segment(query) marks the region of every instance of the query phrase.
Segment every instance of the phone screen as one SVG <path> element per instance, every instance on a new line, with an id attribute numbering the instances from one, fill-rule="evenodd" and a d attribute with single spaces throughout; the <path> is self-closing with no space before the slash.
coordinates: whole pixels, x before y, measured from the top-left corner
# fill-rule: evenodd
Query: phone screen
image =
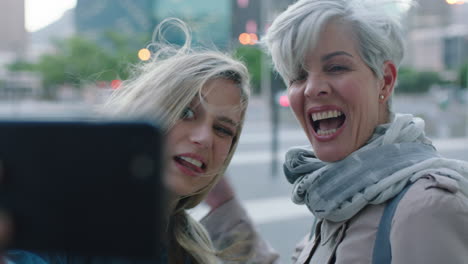
<path id="1" fill-rule="evenodd" d="M 18 249 L 63 252 L 86 256 L 154 257 L 159 251 L 161 230 L 164 225 L 165 192 L 162 179 L 163 167 L 162 161 L 163 137 L 159 128 L 144 122 L 92 122 L 78 121 L 74 122 L 42 121 L 2 121 L 0 125 L 0 158 L 3 169 L 0 187 L 0 205 L 13 219 L 13 238 L 9 247 Z"/>

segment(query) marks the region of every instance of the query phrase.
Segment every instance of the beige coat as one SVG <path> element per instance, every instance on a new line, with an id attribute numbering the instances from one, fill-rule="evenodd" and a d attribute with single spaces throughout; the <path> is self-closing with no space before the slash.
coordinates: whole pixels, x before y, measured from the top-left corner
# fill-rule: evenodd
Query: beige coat
<path id="1" fill-rule="evenodd" d="M 390 241 L 392 249 L 392 264 L 457 264 L 468 263 L 468 198 L 459 192 L 455 181 L 434 174 L 416 181 L 410 188 L 398 205 L 392 223 L 390 235 Z M 348 221 L 339 223 L 334 223 L 326 220 L 318 222 L 313 236 L 307 235 L 298 245 L 294 254 L 292 263 L 323 264 L 327 263 L 344 264 L 371 264 L 373 248 L 377 230 L 385 205 L 369 205 Z M 237 201 L 231 201 L 202 221 L 213 236 L 216 245 L 229 243 L 237 237 L 245 237 L 248 232 L 253 241 L 248 248 L 252 253 L 250 260 L 238 263 L 277 263 L 278 259 L 277 255 L 268 244 L 259 237 L 248 217 Z M 229 237 L 228 242 L 222 237 Z"/>

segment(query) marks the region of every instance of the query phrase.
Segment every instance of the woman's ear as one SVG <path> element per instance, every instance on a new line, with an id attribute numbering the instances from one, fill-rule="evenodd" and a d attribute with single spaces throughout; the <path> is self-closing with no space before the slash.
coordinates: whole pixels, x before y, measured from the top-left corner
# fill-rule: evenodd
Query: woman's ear
<path id="1" fill-rule="evenodd" d="M 391 61 L 385 61 L 383 67 L 383 76 L 382 85 L 380 88 L 379 94 L 379 98 L 381 102 L 386 102 L 388 99 L 392 94 L 396 83 L 397 77 L 397 69 L 395 64 Z"/>

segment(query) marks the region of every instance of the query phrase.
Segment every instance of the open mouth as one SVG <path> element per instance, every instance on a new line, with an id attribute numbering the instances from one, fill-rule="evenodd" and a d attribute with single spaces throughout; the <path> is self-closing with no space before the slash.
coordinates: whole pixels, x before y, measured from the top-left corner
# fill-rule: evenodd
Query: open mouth
<path id="1" fill-rule="evenodd" d="M 174 159 L 177 163 L 193 171 L 198 173 L 202 173 L 204 172 L 206 168 L 206 164 L 200 161 L 199 160 L 184 156 L 175 156 Z"/>
<path id="2" fill-rule="evenodd" d="M 328 110 L 330 111 L 317 112 L 311 114 L 312 126 L 317 135 L 322 136 L 326 136 L 334 134 L 338 129 L 342 127 L 347 117 L 340 111 L 336 110 Z"/>

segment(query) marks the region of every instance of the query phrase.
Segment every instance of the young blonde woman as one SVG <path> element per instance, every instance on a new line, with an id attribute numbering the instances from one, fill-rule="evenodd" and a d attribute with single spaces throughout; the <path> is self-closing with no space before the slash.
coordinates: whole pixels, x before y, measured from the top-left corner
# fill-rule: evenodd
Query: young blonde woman
<path id="1" fill-rule="evenodd" d="M 182 21 L 174 19 L 161 23 L 156 32 L 157 36 L 165 29 L 164 25 L 174 25 L 184 31 L 187 38 L 185 45 L 181 47 L 170 46 L 162 39 L 152 44 L 151 49 L 156 50 L 151 61 L 143 64 L 135 73 L 135 77 L 124 82 L 122 86 L 113 93 L 102 109 L 105 114 L 119 119 L 136 118 L 153 121 L 164 126 L 166 133 L 166 181 L 170 193 L 168 214 L 167 243 L 161 249 L 161 258 L 157 263 L 177 264 L 181 263 L 202 264 L 218 263 L 218 253 L 213 248 L 211 241 L 204 228 L 185 211 L 199 204 L 225 171 L 236 148 L 241 131 L 249 96 L 249 79 L 247 69 L 243 64 L 220 52 L 195 50 L 190 47 L 190 34 Z M 14 250 L 7 253 L 6 260 L 13 264 L 92 263 L 127 263 L 117 259 L 86 259 L 63 255 L 38 253 Z"/>

